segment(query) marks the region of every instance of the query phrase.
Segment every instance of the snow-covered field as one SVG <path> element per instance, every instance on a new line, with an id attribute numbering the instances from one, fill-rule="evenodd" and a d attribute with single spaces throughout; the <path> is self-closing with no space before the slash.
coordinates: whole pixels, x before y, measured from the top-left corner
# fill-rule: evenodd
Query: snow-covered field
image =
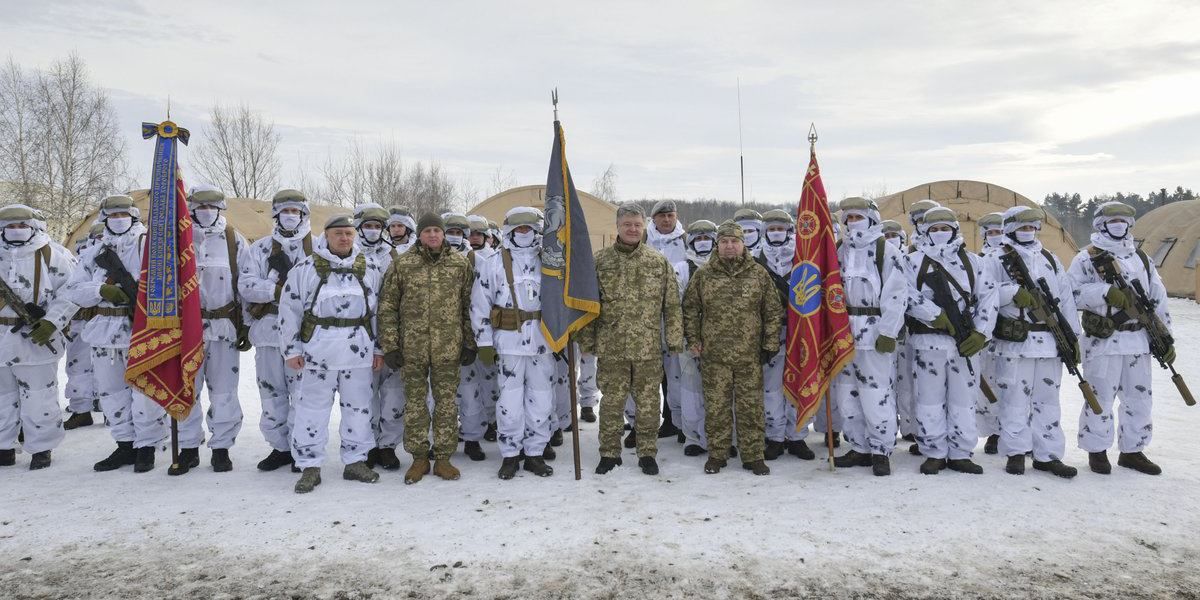
<path id="1" fill-rule="evenodd" d="M 1108 477 L 1086 470 L 1086 455 L 1072 446 L 1081 399 L 1075 385 L 1064 385 L 1064 424 L 1069 440 L 1067 461 L 1082 470 L 1073 482 L 1032 471 L 1019 478 L 1003 473 L 1003 458 L 978 454 L 986 474 L 922 476 L 902 445 L 893 460 L 894 476 L 875 479 L 868 468 L 828 472 L 822 449 L 811 463 L 786 456 L 771 463 L 772 474 L 764 479 L 734 467 L 712 477 L 702 474 L 703 458 L 687 458 L 673 439 L 660 441 L 661 476 L 645 477 L 628 449 L 625 465 L 605 478 L 590 473 L 597 460 L 596 425 L 584 424 L 582 436 L 584 479 L 572 479 L 569 443 L 560 448 L 554 477 L 543 480 L 523 472 L 513 481 L 498 481 L 495 447 L 483 464 L 455 456 L 464 476 L 456 483 L 430 479 L 405 487 L 400 473 L 388 472 L 373 486 L 341 480 L 334 436 L 322 486 L 308 496 L 295 495 L 291 472 L 259 473 L 253 464 L 268 451 L 257 430 L 258 403 L 249 354 L 243 357 L 242 399 L 248 418 L 233 454 L 235 472 L 215 475 L 203 450 L 201 468 L 181 478 L 167 477 L 165 456 L 153 473 L 93 473 L 91 465 L 111 451 L 110 437 L 100 425 L 69 433 L 50 470 L 28 472 L 28 455 L 19 455 L 17 467 L 0 470 L 0 598 L 584 598 L 697 597 L 768 598 L 815 597 L 1082 597 L 1087 598 L 1200 597 L 1200 445 L 1200 407 L 1186 408 L 1165 373 L 1155 366 L 1155 438 L 1148 454 L 1164 468 L 1164 475 L 1150 478 L 1119 467 Z M 1200 392 L 1200 304 L 1172 299 L 1182 374 Z"/>

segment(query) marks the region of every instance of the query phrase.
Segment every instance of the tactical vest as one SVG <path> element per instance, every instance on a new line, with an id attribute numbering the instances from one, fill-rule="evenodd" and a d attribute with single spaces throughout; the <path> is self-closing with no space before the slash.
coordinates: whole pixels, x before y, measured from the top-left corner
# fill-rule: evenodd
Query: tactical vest
<path id="1" fill-rule="evenodd" d="M 1106 306 L 1105 315 L 1083 309 L 1081 316 L 1081 327 L 1086 335 L 1100 339 L 1110 338 L 1116 331 L 1140 331 L 1144 327 L 1123 310 L 1114 312 L 1112 306 Z M 1146 271 L 1148 280 L 1150 279 L 1151 267 L 1149 257 L 1138 248 L 1136 252 Z M 1093 245 L 1089 245 L 1086 249 L 1089 256 L 1095 256 L 1102 252 Z"/>
<path id="2" fill-rule="evenodd" d="M 875 256 L 875 264 L 880 283 L 882 293 L 884 263 L 884 259 L 887 241 L 885 237 L 882 236 L 876 239 Z M 878 307 L 867 307 L 847 306 L 846 311 L 849 316 L 881 316 L 881 309 Z M 842 242 L 840 239 L 836 244 L 836 248 L 840 249 Z"/>
<path id="3" fill-rule="evenodd" d="M 31 302 L 38 305 L 41 287 L 42 267 L 49 267 L 51 256 L 51 246 L 47 243 L 35 251 L 34 258 L 33 293 Z M 0 326 L 16 327 L 16 326 L 26 324 L 17 317 L 0 317 Z M 0 296 L 0 310 L 7 306 L 7 302 Z"/>
<path id="4" fill-rule="evenodd" d="M 525 311 L 520 309 L 518 297 L 515 288 L 512 257 L 509 249 L 505 248 L 501 252 L 502 262 L 509 291 L 512 300 L 513 308 L 508 308 L 493 306 L 490 312 L 489 317 L 492 327 L 499 330 L 510 331 L 517 331 L 525 321 L 539 321 L 541 317 L 541 311 Z"/>
<path id="5" fill-rule="evenodd" d="M 1001 314 L 997 314 L 996 324 L 993 331 L 993 337 L 999 340 L 1011 342 L 1022 343 L 1026 341 L 1030 332 L 1048 332 L 1050 328 L 1044 323 L 1027 320 L 1027 315 L 1024 308 L 1018 308 L 1019 314 L 1017 318 L 1010 318 Z M 1058 266 L 1053 254 L 1043 247 L 1040 254 L 1048 261 L 1054 273 L 1058 274 Z M 1017 252 L 1016 249 L 1005 251 Z"/>
<path id="6" fill-rule="evenodd" d="M 262 303 L 249 303 L 247 310 L 254 319 L 260 319 L 268 315 L 278 315 L 278 304 L 283 286 L 285 282 L 281 281 L 276 284 L 273 301 Z M 312 256 L 312 240 L 310 231 L 302 240 L 302 249 L 305 257 Z M 283 253 L 282 245 L 276 240 L 272 238 L 270 256 L 276 256 Z"/>
<path id="7" fill-rule="evenodd" d="M 240 325 L 241 315 L 238 287 L 239 271 L 237 261 L 237 245 L 236 232 L 232 226 L 227 226 L 224 232 L 226 240 L 227 258 L 231 274 L 232 300 L 228 303 L 215 309 L 201 311 L 202 318 L 207 320 L 220 319 L 225 319 L 233 321 Z"/>
<path id="8" fill-rule="evenodd" d="M 976 286 L 974 269 L 965 248 L 960 246 L 958 256 L 968 277 L 968 289 L 964 289 L 958 282 L 940 263 L 925 255 L 918 271 L 916 286 L 919 292 L 924 286 L 925 278 L 931 270 L 936 269 L 940 271 L 963 300 L 967 311 L 975 304 L 974 294 Z M 905 321 L 908 331 L 914 334 L 925 334 L 950 335 L 947 331 L 933 328 L 914 318 L 906 316 Z"/>
<path id="9" fill-rule="evenodd" d="M 372 324 L 372 313 L 370 303 L 370 293 L 365 283 L 366 257 L 360 252 L 351 268 L 334 268 L 327 259 L 319 255 L 314 257 L 313 264 L 319 278 L 319 282 L 305 310 L 300 331 L 300 340 L 306 343 L 310 341 L 316 327 L 363 327 L 372 341 L 376 338 Z M 321 290 L 331 274 L 351 274 L 363 290 L 364 314 L 356 318 L 318 317 L 312 312 Z"/>

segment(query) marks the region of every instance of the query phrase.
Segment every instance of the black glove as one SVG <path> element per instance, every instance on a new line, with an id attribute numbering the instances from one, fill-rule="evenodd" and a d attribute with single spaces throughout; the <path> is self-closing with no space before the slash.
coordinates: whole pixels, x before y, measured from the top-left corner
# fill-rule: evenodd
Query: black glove
<path id="1" fill-rule="evenodd" d="M 33 319 L 36 322 L 45 318 L 47 312 L 41 306 L 35 303 L 29 302 L 25 304 L 25 309 Z"/>
<path id="2" fill-rule="evenodd" d="M 397 370 L 401 369 L 403 362 L 402 352 L 399 350 L 395 350 L 384 354 L 384 361 L 387 366 L 393 370 Z"/>
<path id="3" fill-rule="evenodd" d="M 281 280 L 286 279 L 289 270 L 291 266 L 290 261 L 284 253 L 281 252 L 269 255 L 267 262 L 269 269 L 275 270 L 279 275 Z"/>
<path id="4" fill-rule="evenodd" d="M 464 348 L 460 351 L 460 366 L 468 366 L 475 362 L 477 351 L 473 348 Z"/>
<path id="5" fill-rule="evenodd" d="M 251 343 L 248 337 L 250 328 L 244 325 L 238 328 L 235 347 L 240 352 L 244 352 L 249 351 L 252 347 Z"/>
<path id="6" fill-rule="evenodd" d="M 775 356 L 775 353 L 764 350 L 760 350 L 760 364 L 765 365 Z"/>

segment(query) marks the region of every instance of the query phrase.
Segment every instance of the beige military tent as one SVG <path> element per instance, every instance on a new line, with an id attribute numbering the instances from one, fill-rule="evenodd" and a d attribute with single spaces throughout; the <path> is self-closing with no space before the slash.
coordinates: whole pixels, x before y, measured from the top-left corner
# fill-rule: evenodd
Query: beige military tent
<path id="1" fill-rule="evenodd" d="M 226 216 L 227 222 L 251 241 L 270 234 L 274 226 L 271 215 L 271 203 L 267 201 L 238 198 L 226 199 L 227 207 Z M 350 209 L 325 205 L 312 204 L 311 209 L 311 220 L 315 231 L 319 232 L 326 219 L 333 214 L 350 214 Z M 74 248 L 74 243 L 82 237 L 86 236 L 96 215 L 94 211 L 89 217 L 75 227 L 68 239 L 67 247 Z M 141 211 L 143 221 L 148 218 L 149 190 L 143 189 L 128 193 L 134 200 L 135 204 Z"/>
<path id="2" fill-rule="evenodd" d="M 1172 203 L 1158 208 L 1144 215 L 1135 223 L 1133 234 L 1141 249 L 1156 266 L 1167 288 L 1168 294 L 1175 297 L 1187 297 L 1200 299 L 1200 270 L 1196 267 L 1200 256 L 1200 199 Z"/>
<path id="3" fill-rule="evenodd" d="M 964 180 L 946 180 L 919 185 L 905 191 L 875 199 L 883 218 L 898 221 L 911 236 L 911 226 L 908 219 L 908 207 L 920 200 L 931 199 L 955 211 L 962 226 L 961 231 L 969 249 L 978 251 L 982 243 L 977 221 L 981 216 L 994 212 L 1001 212 L 1013 206 L 1022 205 L 1041 208 L 1039 204 L 1013 191 L 994 184 Z M 1071 237 L 1052 215 L 1047 214 L 1047 219 L 1043 226 L 1041 240 L 1045 248 L 1056 254 L 1065 265 L 1069 265 L 1078 249 Z"/>
<path id="4" fill-rule="evenodd" d="M 502 226 L 505 213 L 512 208 L 519 206 L 531 206 L 542 210 L 544 206 L 545 185 L 529 185 L 514 188 L 501 192 L 481 202 L 469 211 L 469 214 L 480 215 Z M 578 191 L 579 200 L 584 212 L 590 236 L 593 251 L 603 248 L 613 243 L 616 238 L 616 205 L 582 191 Z"/>

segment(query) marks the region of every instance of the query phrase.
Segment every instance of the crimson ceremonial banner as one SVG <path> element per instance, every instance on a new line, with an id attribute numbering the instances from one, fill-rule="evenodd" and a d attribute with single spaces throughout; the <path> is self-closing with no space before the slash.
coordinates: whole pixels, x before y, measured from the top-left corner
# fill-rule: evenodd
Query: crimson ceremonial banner
<path id="1" fill-rule="evenodd" d="M 797 426 L 802 427 L 814 415 L 832 380 L 854 355 L 854 338 L 850 328 L 829 208 L 816 157 L 812 151 L 796 217 L 796 247 L 791 276 L 787 315 L 786 346 L 787 352 L 783 382 L 785 394 L 798 410 Z"/>
<path id="2" fill-rule="evenodd" d="M 125 380 L 163 408 L 173 419 L 182 420 L 188 416 L 195 400 L 194 379 L 204 360 L 203 329 L 191 221 L 187 208 L 184 183 L 178 169 L 177 140 L 187 144 L 189 132 L 169 121 L 157 124 L 142 123 L 144 139 L 157 137 L 152 174 L 147 234 L 144 250 Z"/>

